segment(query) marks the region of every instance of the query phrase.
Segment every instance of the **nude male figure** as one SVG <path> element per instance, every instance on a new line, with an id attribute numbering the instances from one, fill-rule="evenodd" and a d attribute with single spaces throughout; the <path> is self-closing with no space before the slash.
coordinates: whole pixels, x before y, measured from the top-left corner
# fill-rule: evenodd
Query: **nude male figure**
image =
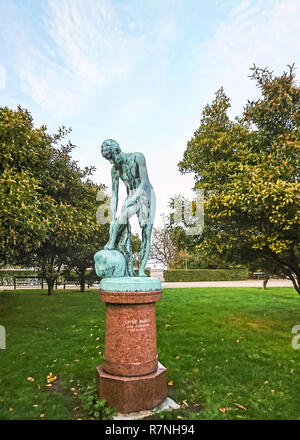
<path id="1" fill-rule="evenodd" d="M 145 277 L 145 266 L 149 256 L 151 244 L 151 233 L 154 220 L 156 199 L 152 186 L 149 181 L 146 165 L 145 158 L 142 153 L 126 153 L 122 152 L 118 143 L 111 139 L 107 139 L 101 146 L 102 155 L 113 164 L 111 172 L 112 180 L 112 195 L 110 205 L 112 220 L 110 226 L 109 240 L 104 249 L 118 249 L 118 246 L 122 239 L 122 234 L 126 233 L 125 229 L 130 232 L 130 226 L 129 219 L 136 214 L 142 231 L 142 239 L 140 251 L 140 260 L 138 276 Z M 120 215 L 116 218 L 118 202 L 119 178 L 123 181 L 125 185 L 127 193 L 127 197 L 122 207 Z M 133 267 L 129 272 L 132 277 L 134 274 Z M 127 263 L 132 266 L 132 261 Z"/>

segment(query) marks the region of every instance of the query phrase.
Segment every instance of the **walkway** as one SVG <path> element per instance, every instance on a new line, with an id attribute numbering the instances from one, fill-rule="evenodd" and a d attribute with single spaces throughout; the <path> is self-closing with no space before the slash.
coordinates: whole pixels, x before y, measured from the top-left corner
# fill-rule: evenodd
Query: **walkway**
<path id="1" fill-rule="evenodd" d="M 262 280 L 254 280 L 250 280 L 234 281 L 209 281 L 187 282 L 162 282 L 162 288 L 177 288 L 210 287 L 257 287 L 262 288 Z M 293 287 L 293 283 L 289 280 L 283 279 L 270 279 L 266 287 Z M 18 286 L 17 290 L 34 289 L 40 289 L 40 286 L 36 286 Z M 66 286 L 66 290 L 79 290 L 79 286 L 71 285 Z M 13 290 L 13 286 L 0 286 L 0 290 Z M 95 285 L 90 288 L 86 288 L 86 291 L 98 289 L 98 285 Z M 58 286 L 59 289 L 63 289 L 63 286 Z M 47 288 L 46 282 L 43 289 Z"/>
<path id="2" fill-rule="evenodd" d="M 209 281 L 187 282 L 162 282 L 163 288 L 178 288 L 201 287 L 262 287 L 263 281 L 261 280 L 254 280 L 250 280 L 234 281 Z M 283 279 L 283 280 L 274 279 L 270 279 L 267 284 L 267 287 L 293 287 L 292 281 Z"/>

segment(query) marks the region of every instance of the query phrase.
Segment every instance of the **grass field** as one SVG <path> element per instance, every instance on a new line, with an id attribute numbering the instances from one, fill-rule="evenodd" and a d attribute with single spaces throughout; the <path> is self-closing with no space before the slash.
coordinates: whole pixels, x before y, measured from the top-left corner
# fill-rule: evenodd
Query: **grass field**
<path id="1" fill-rule="evenodd" d="M 168 413 L 161 413 L 153 418 L 185 419 L 300 419 L 300 351 L 292 348 L 292 327 L 300 323 L 300 298 L 292 288 L 270 288 L 265 291 L 257 288 L 192 288 L 188 289 L 166 289 L 163 294 L 163 300 L 157 304 L 157 332 L 159 361 L 167 368 L 169 396 L 181 404 L 182 409 Z M 40 290 L 0 291 L 0 324 L 6 328 L 6 350 L 0 350 L 0 419 L 83 419 L 99 417 L 97 411 L 102 411 L 100 417 L 109 417 L 111 413 L 95 406 L 94 393 L 95 367 L 103 362 L 105 307 L 96 291 L 81 293 L 77 291 L 57 291 L 50 297 Z"/>

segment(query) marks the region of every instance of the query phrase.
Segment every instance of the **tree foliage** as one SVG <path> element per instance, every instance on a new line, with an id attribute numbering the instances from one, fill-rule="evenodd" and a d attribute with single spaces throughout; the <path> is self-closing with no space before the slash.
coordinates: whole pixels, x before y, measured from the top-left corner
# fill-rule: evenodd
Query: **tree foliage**
<path id="1" fill-rule="evenodd" d="M 47 281 L 50 295 L 60 269 L 64 263 L 68 248 L 79 246 L 101 233 L 102 225 L 96 224 L 96 195 L 101 186 L 94 184 L 89 178 L 93 171 L 93 167 L 80 168 L 70 155 L 74 147 L 70 141 L 64 144 L 64 139 L 71 130 L 63 127 L 54 135 L 48 135 L 46 126 L 35 128 L 30 113 L 19 106 L 16 112 L 5 107 L 0 109 L 0 153 L 1 157 L 0 170 L 1 174 L 0 197 L 0 258 L 2 263 L 35 265 L 40 269 L 40 273 Z"/>
<path id="2" fill-rule="evenodd" d="M 260 99 L 246 102 L 242 117 L 230 120 L 227 113 L 230 103 L 222 88 L 218 91 L 212 105 L 205 105 L 200 125 L 187 145 L 183 159 L 179 164 L 181 173 L 194 172 L 196 181 L 195 188 L 203 188 L 205 192 L 205 227 L 203 236 L 198 243 L 199 249 L 222 254 L 224 258 L 241 263 L 259 261 L 261 266 L 268 267 L 290 278 L 300 294 L 299 209 L 300 184 L 299 177 L 300 120 L 300 90 L 295 80 L 295 66 L 289 66 L 289 70 L 280 76 L 275 76 L 267 69 L 261 69 L 254 65 L 250 78 L 256 81 L 261 93 Z"/>

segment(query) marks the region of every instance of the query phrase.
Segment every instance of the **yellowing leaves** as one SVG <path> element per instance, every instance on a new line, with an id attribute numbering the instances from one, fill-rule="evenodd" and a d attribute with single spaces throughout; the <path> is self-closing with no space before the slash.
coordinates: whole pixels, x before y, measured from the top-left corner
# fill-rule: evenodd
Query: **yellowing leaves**
<path id="1" fill-rule="evenodd" d="M 237 408 L 234 409 L 236 412 L 238 409 L 242 409 L 243 411 L 247 411 L 247 408 L 245 406 L 238 403 L 234 403 L 234 404 Z M 219 410 L 219 412 L 224 413 L 228 411 L 231 411 L 232 409 L 231 407 L 220 407 Z M 230 395 L 232 394 L 230 393 L 229 393 Z"/>
<path id="2" fill-rule="evenodd" d="M 247 411 L 247 408 L 244 406 L 238 403 L 234 403 L 234 405 L 235 405 L 239 408 L 245 410 L 243 411 Z"/>
<path id="3" fill-rule="evenodd" d="M 47 384 L 52 384 L 52 381 L 53 383 L 56 379 L 57 381 L 57 376 L 53 375 L 53 374 L 51 371 L 47 377 Z"/>

